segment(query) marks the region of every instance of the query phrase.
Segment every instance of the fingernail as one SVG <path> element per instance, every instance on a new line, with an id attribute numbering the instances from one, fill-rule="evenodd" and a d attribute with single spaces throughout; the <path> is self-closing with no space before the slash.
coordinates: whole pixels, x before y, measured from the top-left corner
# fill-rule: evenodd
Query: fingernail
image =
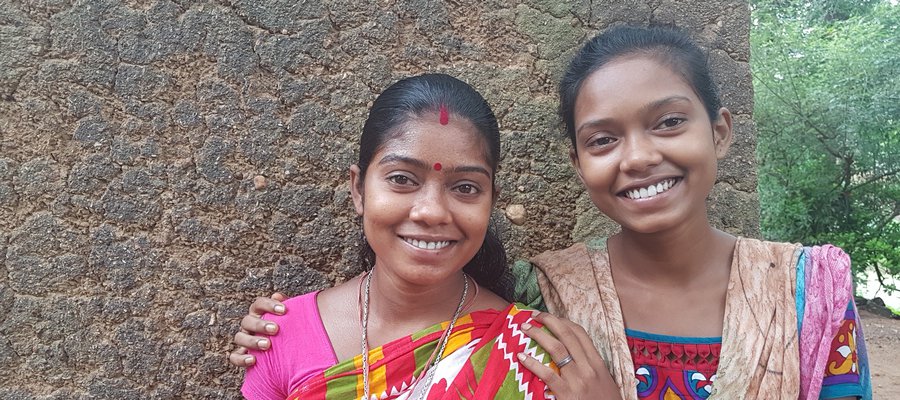
<path id="1" fill-rule="evenodd" d="M 532 325 L 530 323 L 526 322 L 521 325 L 523 330 L 528 330 L 532 328 Z"/>
<path id="2" fill-rule="evenodd" d="M 519 353 L 517 354 L 517 358 L 521 363 L 521 361 L 525 361 L 526 357 L 523 353 Z"/>
<path id="3" fill-rule="evenodd" d="M 265 330 L 270 333 L 275 333 L 277 329 L 277 326 L 273 324 L 266 324 L 265 326 Z"/>
<path id="4" fill-rule="evenodd" d="M 251 364 L 255 362 L 255 358 L 252 356 L 248 356 L 244 358 L 245 364 Z"/>
<path id="5" fill-rule="evenodd" d="M 262 348 L 263 349 L 267 349 L 270 345 L 269 341 L 266 339 L 261 339 L 259 340 L 258 341 L 258 347 Z"/>
<path id="6" fill-rule="evenodd" d="M 279 314 L 283 314 L 285 312 L 285 308 L 284 305 L 279 304 L 274 306 L 274 311 Z"/>
<path id="7" fill-rule="evenodd" d="M 541 315 L 541 311 L 535 310 L 532 314 L 532 318 L 537 317 L 540 313 Z"/>

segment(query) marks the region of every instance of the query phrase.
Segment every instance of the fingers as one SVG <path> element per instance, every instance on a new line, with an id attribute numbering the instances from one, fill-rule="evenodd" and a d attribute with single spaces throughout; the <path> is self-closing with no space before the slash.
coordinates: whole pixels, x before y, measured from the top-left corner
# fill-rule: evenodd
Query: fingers
<path id="1" fill-rule="evenodd" d="M 565 385 L 565 383 L 559 374 L 549 367 L 544 365 L 537 360 L 523 353 L 518 353 L 517 356 L 519 362 L 545 383 L 549 389 L 559 396 L 563 391 L 562 389 Z"/>
<path id="2" fill-rule="evenodd" d="M 608 370 L 597 348 L 584 328 L 574 323 L 573 332 L 578 339 L 587 361 L 596 368 L 602 368 L 604 371 Z"/>
<path id="3" fill-rule="evenodd" d="M 583 362 L 589 362 L 593 365 L 602 363 L 605 370 L 605 363 L 594 345 L 592 340 L 583 327 L 568 320 L 554 316 L 548 313 L 540 313 L 533 318 L 542 323 L 555 334 L 558 339 L 572 352 L 578 352 L 577 358 Z"/>
<path id="4" fill-rule="evenodd" d="M 242 330 L 235 334 L 233 341 L 235 345 L 249 349 L 264 351 L 269 349 L 271 346 L 270 340 L 266 338 L 257 336 L 253 336 Z"/>
<path id="5" fill-rule="evenodd" d="M 536 339 L 541 346 L 553 357 L 554 361 L 558 363 L 562 361 L 568 356 L 572 357 L 576 362 L 586 362 L 585 352 L 597 353 L 585 331 L 578 325 L 566 319 L 560 318 L 548 313 L 536 313 L 533 317 L 535 320 L 543 324 L 546 329 L 550 331 L 550 334 L 544 334 L 547 338 Z M 531 332 L 525 331 L 529 337 L 533 337 Z M 584 338 L 580 337 L 579 332 L 583 334 Z"/>
<path id="6" fill-rule="evenodd" d="M 261 316 L 265 313 L 270 313 L 279 315 L 283 315 L 285 313 L 286 309 L 281 300 L 284 300 L 284 295 L 278 293 L 274 293 L 271 298 L 263 297 L 257 297 L 250 307 L 248 315 Z"/>
<path id="7" fill-rule="evenodd" d="M 583 398 L 622 399 L 619 390 L 588 334 L 582 327 L 568 320 L 554 316 L 548 313 L 540 313 L 533 316 L 533 319 L 543 324 L 550 332 L 523 325 L 523 332 L 542 346 L 557 364 L 562 363 L 558 375 L 549 368 L 543 369 L 533 364 L 541 365 L 537 360 L 533 362 L 519 361 L 545 382 L 550 390 L 559 398 Z M 566 363 L 566 357 L 572 357 L 573 361 Z"/>
<path id="8" fill-rule="evenodd" d="M 228 359 L 231 364 L 240 367 L 244 368 L 249 367 L 255 364 L 255 358 L 251 355 L 247 354 L 247 348 L 243 347 L 239 347 L 228 355 Z"/>
<path id="9" fill-rule="evenodd" d="M 286 308 L 282 301 L 286 300 L 286 296 L 277 292 L 268 297 L 258 297 L 251 305 L 248 313 L 241 321 L 241 328 L 235 335 L 233 341 L 238 347 L 228 355 L 229 362 L 236 366 L 245 368 L 254 365 L 256 361 L 255 357 L 248 353 L 248 349 L 264 351 L 271 347 L 271 342 L 268 338 L 254 335 L 273 335 L 277 333 L 279 327 L 273 322 L 261 319 L 261 315 L 267 313 L 282 315 L 286 312 Z"/>
<path id="10" fill-rule="evenodd" d="M 283 302 L 283 301 L 287 300 L 287 297 L 283 294 L 279 292 L 275 292 L 269 297 L 279 302 Z"/>
<path id="11" fill-rule="evenodd" d="M 523 332 L 529 337 L 537 342 L 550 356 L 557 365 L 567 357 L 572 356 L 570 353 L 571 349 L 568 349 L 566 345 L 559 340 L 553 335 L 558 333 L 554 332 L 553 334 L 542 329 L 536 328 L 528 323 L 522 324 Z"/>
<path id="12" fill-rule="evenodd" d="M 589 365 L 593 371 L 608 371 L 606 365 L 590 337 L 582 326 L 568 320 L 554 316 L 548 313 L 541 313 L 533 318 L 542 323 L 555 334 L 557 339 L 560 340 L 573 356 L 575 360 L 580 361 L 582 365 Z"/>
<path id="13" fill-rule="evenodd" d="M 273 335 L 277 333 L 279 328 L 274 322 L 261 319 L 259 316 L 247 315 L 241 320 L 240 328 L 250 333 L 256 335 Z"/>
<path id="14" fill-rule="evenodd" d="M 565 340 L 571 338 L 575 338 L 572 328 L 577 326 L 577 325 L 568 320 L 557 317 L 549 313 L 539 312 L 534 314 L 532 318 L 542 324 L 553 333 L 553 335 L 561 340 Z"/>

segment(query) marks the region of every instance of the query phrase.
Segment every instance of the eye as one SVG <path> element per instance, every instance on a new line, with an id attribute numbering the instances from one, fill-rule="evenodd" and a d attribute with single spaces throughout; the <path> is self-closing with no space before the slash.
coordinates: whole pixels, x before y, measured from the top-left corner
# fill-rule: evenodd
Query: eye
<path id="1" fill-rule="evenodd" d="M 601 147 L 609 145 L 613 143 L 617 140 L 615 137 L 607 136 L 601 136 L 592 138 L 588 141 L 587 146 L 591 147 L 592 146 Z"/>
<path id="2" fill-rule="evenodd" d="M 415 185 L 415 183 L 408 177 L 404 175 L 396 174 L 398 175 L 392 175 L 387 178 L 388 181 L 393 184 L 405 186 L 410 185 Z"/>
<path id="3" fill-rule="evenodd" d="M 459 192 L 463 194 L 473 195 L 476 194 L 480 193 L 481 191 L 478 187 L 472 184 L 463 184 L 456 186 L 454 189 Z"/>
<path id="4" fill-rule="evenodd" d="M 666 117 L 655 129 L 670 129 L 678 126 L 684 123 L 687 119 L 680 117 Z"/>

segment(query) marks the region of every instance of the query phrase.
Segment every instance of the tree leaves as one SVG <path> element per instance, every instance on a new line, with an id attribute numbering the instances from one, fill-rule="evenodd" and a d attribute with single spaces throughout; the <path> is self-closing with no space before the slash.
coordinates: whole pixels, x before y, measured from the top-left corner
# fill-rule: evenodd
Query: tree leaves
<path id="1" fill-rule="evenodd" d="M 857 272 L 872 267 L 880 275 L 900 275 L 900 105 L 900 35 L 897 28 L 900 17 L 900 7 L 887 0 L 833 0 L 810 2 L 779 0 L 757 0 L 752 2 L 753 24 L 751 33 L 752 65 L 755 93 L 755 119 L 758 127 L 759 189 L 762 208 L 762 231 L 768 239 L 812 244 L 831 242 L 844 248 L 852 256 Z"/>

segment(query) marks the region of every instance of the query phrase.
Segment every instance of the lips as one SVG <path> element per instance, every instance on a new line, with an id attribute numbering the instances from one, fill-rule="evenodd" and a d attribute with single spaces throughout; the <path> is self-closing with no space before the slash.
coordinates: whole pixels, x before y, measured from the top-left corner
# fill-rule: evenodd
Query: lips
<path id="1" fill-rule="evenodd" d="M 431 241 L 415 239 L 410 238 L 406 237 L 402 237 L 403 240 L 409 244 L 420 249 L 427 250 L 439 250 L 448 247 L 453 241 L 446 240 L 440 241 Z"/>
<path id="2" fill-rule="evenodd" d="M 669 190 L 680 182 L 681 178 L 668 178 L 656 183 L 623 191 L 623 192 L 618 195 L 634 200 L 647 199 L 652 198 Z"/>

